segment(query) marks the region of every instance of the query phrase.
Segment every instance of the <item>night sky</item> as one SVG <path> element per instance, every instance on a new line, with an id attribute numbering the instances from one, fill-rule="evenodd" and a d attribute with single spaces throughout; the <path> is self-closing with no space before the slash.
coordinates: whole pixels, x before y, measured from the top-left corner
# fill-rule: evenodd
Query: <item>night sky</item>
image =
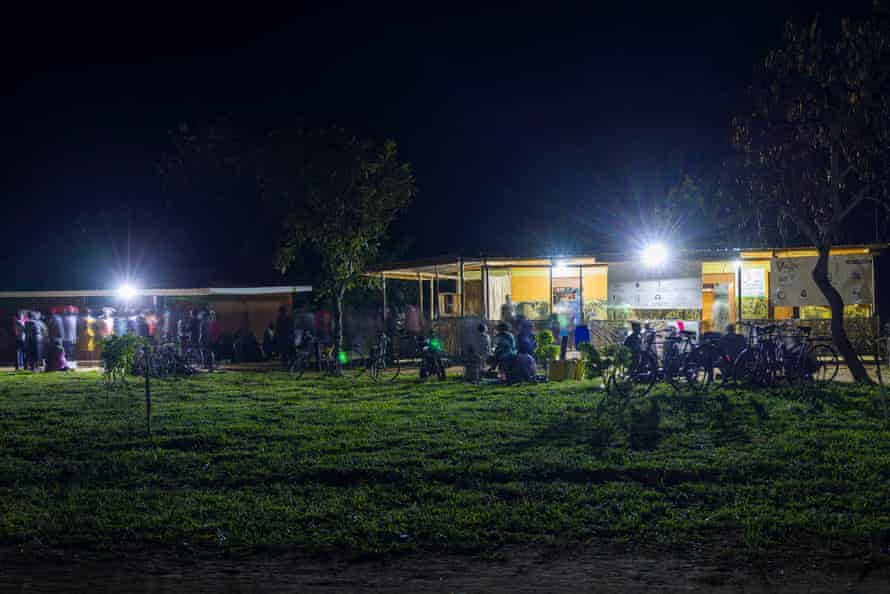
<path id="1" fill-rule="evenodd" d="M 260 128 L 301 120 L 312 125 L 340 125 L 377 139 L 394 138 L 416 171 L 419 194 L 392 231 L 389 251 L 412 258 L 446 253 L 525 254 L 590 252 L 616 243 L 618 232 L 661 195 L 681 171 L 707 175 L 726 156 L 729 118 L 744 105 L 744 90 L 758 61 L 779 42 L 783 21 L 838 11 L 817 3 L 747 2 L 697 5 L 621 3 L 624 8 L 569 12 L 550 2 L 440 16 L 335 5 L 322 12 L 280 13 L 270 8 L 229 12 L 220 3 L 205 9 L 144 5 L 138 10 L 49 9 L 4 16 L 0 37 L 4 68 L 0 126 L 6 230 L 2 237 L 3 289 L 108 287 L 126 267 L 128 234 L 132 275 L 147 286 L 277 282 L 270 255 L 276 222 L 257 220 L 251 195 L 224 203 L 207 203 L 161 192 L 157 165 L 169 145 L 169 132 L 181 122 L 208 121 L 226 113 Z M 864 3 L 843 3 L 844 13 L 868 8 Z"/>

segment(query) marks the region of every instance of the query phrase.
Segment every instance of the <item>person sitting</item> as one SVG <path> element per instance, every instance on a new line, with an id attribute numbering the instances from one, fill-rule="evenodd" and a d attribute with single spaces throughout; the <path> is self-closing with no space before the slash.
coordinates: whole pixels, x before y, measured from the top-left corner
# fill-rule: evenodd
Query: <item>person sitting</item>
<path id="1" fill-rule="evenodd" d="M 516 348 L 518 352 L 534 355 L 536 348 L 536 340 L 534 334 L 533 323 L 523 318 L 519 322 L 518 326 L 519 330 L 516 339 Z"/>
<path id="2" fill-rule="evenodd" d="M 488 360 L 491 355 L 491 337 L 489 336 L 487 327 L 483 322 L 477 326 L 477 333 L 472 335 L 466 346 L 466 353 L 465 376 L 468 381 L 474 382 L 479 380 L 484 365 Z"/>
<path id="3" fill-rule="evenodd" d="M 724 355 L 728 357 L 733 362 L 747 345 L 747 341 L 745 337 L 736 333 L 734 324 L 729 324 L 726 329 L 726 334 L 719 339 L 718 346 Z"/>
<path id="4" fill-rule="evenodd" d="M 507 361 L 505 372 L 505 382 L 509 385 L 521 383 L 531 382 L 535 380 L 536 368 L 534 357 L 524 349 Z"/>
<path id="5" fill-rule="evenodd" d="M 493 355 L 491 359 L 492 366 L 497 368 L 504 373 L 509 363 L 516 355 L 516 348 L 514 336 L 510 331 L 510 327 L 508 323 L 500 322 L 497 327 L 498 331 L 493 340 Z"/>
<path id="6" fill-rule="evenodd" d="M 46 361 L 46 371 L 67 371 L 69 368 L 65 355 L 65 354 L 61 338 L 51 341 L 49 346 Z"/>

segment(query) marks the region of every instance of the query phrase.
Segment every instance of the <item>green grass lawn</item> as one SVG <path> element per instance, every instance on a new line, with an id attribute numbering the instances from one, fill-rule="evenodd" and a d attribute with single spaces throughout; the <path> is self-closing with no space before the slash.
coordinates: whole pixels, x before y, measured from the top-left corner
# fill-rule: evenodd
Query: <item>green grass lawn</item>
<path id="1" fill-rule="evenodd" d="M 307 378 L 296 383 L 281 373 L 227 373 L 154 383 L 153 438 L 145 437 L 142 384 L 108 397 L 96 373 L 0 377 L 0 545 L 134 551 L 156 548 L 188 552 L 254 552 L 288 549 L 312 553 L 334 550 L 358 555 L 405 551 L 495 552 L 501 544 L 564 545 L 593 542 L 683 546 L 720 539 L 735 551 L 765 551 L 807 543 L 835 544 L 865 552 L 890 540 L 890 431 L 882 427 L 875 390 L 841 385 L 825 391 L 724 392 L 678 398 L 666 387 L 627 409 L 600 405 L 602 394 L 593 383 L 561 383 L 514 388 L 428 382 L 406 377 L 386 386 L 345 379 Z"/>

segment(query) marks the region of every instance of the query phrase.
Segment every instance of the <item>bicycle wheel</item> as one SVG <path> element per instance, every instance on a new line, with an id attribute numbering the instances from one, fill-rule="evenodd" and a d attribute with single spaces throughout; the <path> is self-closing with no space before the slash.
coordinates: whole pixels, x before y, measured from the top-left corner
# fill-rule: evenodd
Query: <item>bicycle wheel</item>
<path id="1" fill-rule="evenodd" d="M 706 392 L 708 389 L 713 378 L 714 360 L 709 353 L 701 350 L 697 350 L 687 354 L 682 365 L 682 377 L 688 387 L 698 392 Z"/>
<path id="2" fill-rule="evenodd" d="M 759 351 L 754 349 L 746 348 L 739 354 L 734 363 L 732 375 L 734 381 L 744 384 L 751 385 L 755 385 L 759 383 L 762 370 L 762 363 Z"/>
<path id="3" fill-rule="evenodd" d="M 657 382 L 658 376 L 658 365 L 656 356 L 650 352 L 643 352 L 639 354 L 639 359 L 627 375 L 627 379 L 635 396 L 644 396 L 648 394 Z"/>
<path id="4" fill-rule="evenodd" d="M 372 379 L 376 381 L 392 381 L 400 374 L 400 366 L 398 360 L 394 359 L 387 361 L 385 357 L 375 357 L 370 363 L 368 371 Z"/>
<path id="5" fill-rule="evenodd" d="M 838 355 L 835 349 L 829 345 L 823 344 L 818 344 L 808 351 L 802 364 L 804 368 L 803 377 L 805 381 L 813 382 L 821 386 L 826 385 L 834 380 L 838 373 L 839 369 L 839 362 Z"/>

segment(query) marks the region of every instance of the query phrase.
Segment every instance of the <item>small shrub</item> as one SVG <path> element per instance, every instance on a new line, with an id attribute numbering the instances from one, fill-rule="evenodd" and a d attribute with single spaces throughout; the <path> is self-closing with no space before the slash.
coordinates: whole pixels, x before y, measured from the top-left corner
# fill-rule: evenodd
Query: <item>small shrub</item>
<path id="1" fill-rule="evenodd" d="M 551 331 L 541 331 L 536 336 L 537 345 L 535 351 L 535 358 L 539 364 L 546 366 L 551 362 L 555 360 L 559 353 L 559 346 L 555 344 L 555 340 Z"/>
<path id="2" fill-rule="evenodd" d="M 110 385 L 126 384 L 126 376 L 131 373 L 136 358 L 137 348 L 145 343 L 143 338 L 127 334 L 127 335 L 109 337 L 102 342 L 102 351 L 103 371 L 106 383 Z"/>
<path id="3" fill-rule="evenodd" d="M 582 355 L 584 367 L 584 375 L 586 379 L 592 379 L 603 376 L 604 369 L 602 359 L 596 348 L 591 343 L 583 343 L 577 346 Z"/>

